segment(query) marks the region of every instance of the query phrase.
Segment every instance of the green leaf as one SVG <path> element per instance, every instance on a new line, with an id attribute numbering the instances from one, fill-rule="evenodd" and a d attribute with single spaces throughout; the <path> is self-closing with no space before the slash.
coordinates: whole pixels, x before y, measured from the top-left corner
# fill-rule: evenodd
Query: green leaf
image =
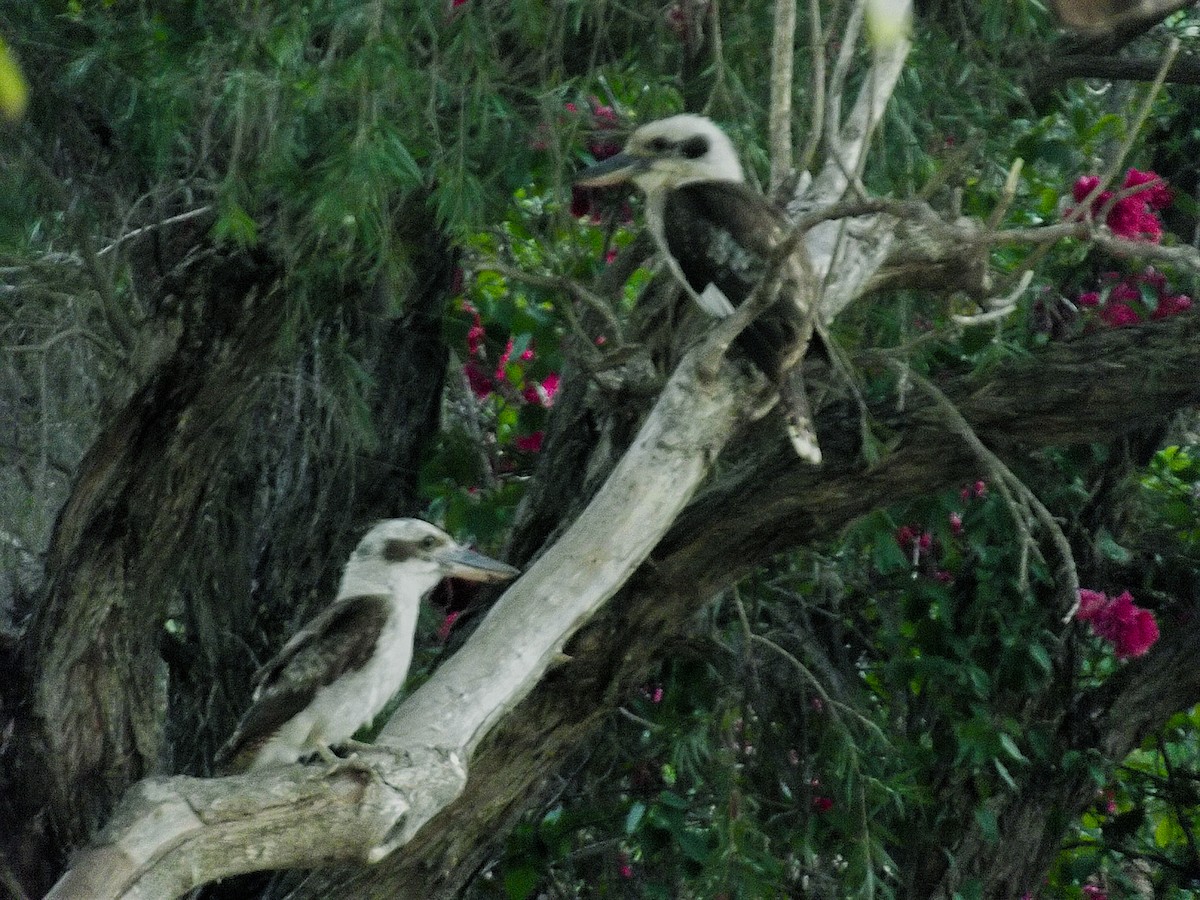
<path id="1" fill-rule="evenodd" d="M 997 818 L 993 812 L 985 807 L 980 807 L 975 812 L 975 819 L 982 835 L 988 844 L 994 844 L 998 842 L 999 838 L 999 831 Z"/>
<path id="2" fill-rule="evenodd" d="M 1035 643 L 1028 644 L 1028 651 L 1031 658 L 1045 674 L 1050 674 L 1053 667 L 1053 663 L 1049 653 L 1043 645 Z"/>
<path id="3" fill-rule="evenodd" d="M 1005 765 L 997 758 L 992 758 L 993 765 L 998 774 L 1008 787 L 1014 792 L 1018 790 L 1018 786 Z"/>
<path id="4" fill-rule="evenodd" d="M 1159 820 L 1154 830 L 1154 842 L 1160 848 L 1166 848 L 1175 844 L 1182 844 L 1186 839 L 1186 835 L 1173 814 L 1164 814 Z"/>
<path id="5" fill-rule="evenodd" d="M 1029 761 L 1026 756 L 1022 753 L 1014 740 L 1009 734 L 1001 732 L 999 736 L 1000 743 L 1004 750 L 1014 759 L 1023 763 L 1028 763 Z"/>
<path id="6" fill-rule="evenodd" d="M 26 82 L 21 72 L 4 41 L 0 38 L 0 114 L 11 121 L 18 119 L 23 115 L 28 101 L 28 90 Z"/>
<path id="7" fill-rule="evenodd" d="M 685 828 L 675 832 L 674 836 L 678 846 L 684 855 L 696 862 L 703 863 L 707 861 L 709 854 L 708 842 L 703 834 L 695 829 Z"/>
<path id="8" fill-rule="evenodd" d="M 531 863 L 523 863 L 513 867 L 506 867 L 503 878 L 506 896 L 511 900 L 524 900 L 532 894 L 536 887 L 539 879 L 537 870 Z"/>
<path id="9" fill-rule="evenodd" d="M 212 228 L 213 238 L 219 241 L 229 240 L 244 248 L 257 244 L 257 227 L 255 221 L 240 204 L 226 197 L 221 206 L 221 212 Z"/>
<path id="10" fill-rule="evenodd" d="M 1101 528 L 1097 536 L 1096 545 L 1102 555 L 1107 559 L 1120 564 L 1129 564 L 1132 560 L 1132 552 L 1117 543 L 1107 529 Z"/>
<path id="11" fill-rule="evenodd" d="M 877 571 L 883 574 L 890 574 L 906 570 L 911 566 L 911 561 L 904 553 L 896 542 L 890 535 L 879 535 L 876 539 L 872 548 L 872 562 Z"/>
<path id="12" fill-rule="evenodd" d="M 625 835 L 631 835 L 635 832 L 645 813 L 647 808 L 645 802 L 637 801 L 630 808 L 625 820 Z"/>

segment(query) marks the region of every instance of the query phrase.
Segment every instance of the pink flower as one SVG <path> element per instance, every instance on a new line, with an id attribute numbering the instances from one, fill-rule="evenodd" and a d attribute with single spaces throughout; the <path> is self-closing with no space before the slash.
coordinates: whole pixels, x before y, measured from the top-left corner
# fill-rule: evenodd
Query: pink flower
<path id="1" fill-rule="evenodd" d="M 656 704 L 661 703 L 665 692 L 661 686 L 656 686 L 651 697 L 651 701 Z"/>
<path id="2" fill-rule="evenodd" d="M 1079 621 L 1088 622 L 1093 632 L 1099 637 L 1113 644 L 1116 657 L 1122 659 L 1144 655 L 1159 639 L 1160 633 L 1153 613 L 1134 604 L 1131 594 L 1127 590 L 1115 598 L 1109 599 L 1104 593 L 1081 589 L 1076 617 Z"/>
<path id="3" fill-rule="evenodd" d="M 1108 599 L 1105 594 L 1088 589 L 1080 589 L 1078 595 L 1079 603 L 1076 613 L 1076 619 L 1086 622 L 1093 619 L 1101 609 L 1107 605 Z"/>
<path id="4" fill-rule="evenodd" d="M 1099 799 L 1103 801 L 1102 806 L 1106 815 L 1115 815 L 1118 811 L 1118 807 L 1115 798 L 1115 794 L 1114 790 L 1110 788 L 1101 792 Z"/>
<path id="5" fill-rule="evenodd" d="M 1095 307 L 1099 305 L 1100 296 L 1098 292 L 1093 291 L 1080 294 L 1076 302 L 1078 306 L 1085 307 Z"/>
<path id="6" fill-rule="evenodd" d="M 544 439 L 544 431 L 538 430 L 527 436 L 519 436 L 514 440 L 514 444 L 517 449 L 521 451 L 534 453 L 539 452 L 542 447 Z"/>
<path id="7" fill-rule="evenodd" d="M 949 522 L 952 534 L 956 535 L 961 535 L 963 531 L 963 521 L 961 513 L 954 511 L 949 514 Z"/>
<path id="8" fill-rule="evenodd" d="M 552 373 L 539 383 L 530 384 L 526 386 L 523 395 L 527 402 L 535 403 L 547 408 L 552 405 L 554 396 L 558 390 L 560 379 L 558 373 Z"/>
<path id="9" fill-rule="evenodd" d="M 1162 178 L 1152 171 L 1144 172 L 1131 168 L 1127 172 L 1123 187 L 1127 189 L 1153 182 L 1157 182 L 1154 186 L 1134 196 L 1141 198 L 1151 207 L 1155 209 L 1163 209 L 1170 205 L 1173 199 L 1172 193 Z"/>
<path id="10" fill-rule="evenodd" d="M 593 116 L 597 127 L 604 128 L 612 128 L 617 127 L 619 123 L 616 112 L 612 106 L 602 104 L 599 98 L 595 96 L 590 96 L 589 101 L 592 107 Z"/>
<path id="11" fill-rule="evenodd" d="M 1082 896 L 1087 900 L 1108 900 L 1107 894 L 1103 889 L 1096 885 L 1083 885 L 1082 892 Z"/>
<path id="12" fill-rule="evenodd" d="M 476 316 L 476 322 L 469 330 L 467 336 L 467 345 L 468 353 L 472 356 L 476 356 L 480 355 L 483 341 L 486 335 L 478 316 Z"/>
<path id="13" fill-rule="evenodd" d="M 1125 189 L 1158 181 L 1154 186 L 1115 201 L 1107 213 L 1105 223 L 1115 234 L 1129 240 L 1144 240 L 1157 243 L 1162 237 L 1162 224 L 1153 210 L 1163 209 L 1170 204 L 1172 197 L 1171 192 L 1155 173 L 1129 169 L 1123 185 Z M 1077 203 L 1082 203 L 1100 182 L 1097 176 L 1081 176 L 1073 185 L 1072 194 Z M 1098 216 L 1112 201 L 1114 191 L 1103 191 L 1093 200 L 1090 211 L 1093 217 Z"/>
<path id="14" fill-rule="evenodd" d="M 938 570 L 933 577 L 941 584 L 948 584 L 953 581 L 953 577 L 949 571 L 943 570 Z"/>
<path id="15" fill-rule="evenodd" d="M 633 871 L 629 857 L 627 853 L 623 851 L 617 854 L 618 870 L 622 878 L 629 879 L 633 878 Z"/>
<path id="16" fill-rule="evenodd" d="M 1152 316 L 1153 319 L 1162 319 L 1190 309 L 1192 302 L 1190 297 L 1181 294 L 1162 296 Z"/>
<path id="17" fill-rule="evenodd" d="M 1142 319 L 1130 304 L 1123 302 L 1113 302 L 1108 302 L 1100 312 L 1100 318 L 1107 324 L 1113 327 L 1119 327 L 1138 324 Z"/>
<path id="18" fill-rule="evenodd" d="M 438 640 L 443 643 L 447 641 L 455 623 L 461 615 L 461 611 L 454 611 L 447 614 L 437 631 Z"/>
<path id="19" fill-rule="evenodd" d="M 494 388 L 494 384 L 475 360 L 470 360 L 464 365 L 463 370 L 468 380 L 470 388 L 477 398 L 484 399 L 491 394 Z"/>
<path id="20" fill-rule="evenodd" d="M 595 161 L 600 162 L 618 154 L 622 148 L 620 144 L 612 141 L 594 141 L 589 143 L 588 148 Z"/>
<path id="21" fill-rule="evenodd" d="M 605 264 L 610 264 L 616 260 L 618 253 L 617 248 L 612 248 L 607 251 L 604 258 Z"/>
<path id="22" fill-rule="evenodd" d="M 973 486 L 974 496 L 981 499 L 985 497 L 987 493 L 987 486 L 985 480 L 977 480 Z"/>
<path id="23" fill-rule="evenodd" d="M 1073 197 L 1077 203 L 1082 203 L 1085 198 L 1092 192 L 1099 183 L 1099 176 L 1081 176 L 1075 183 L 1073 187 Z"/>
<path id="24" fill-rule="evenodd" d="M 831 798 L 823 796 L 815 796 L 812 801 L 812 806 L 815 811 L 822 814 L 827 812 L 832 809 L 834 803 Z"/>
<path id="25" fill-rule="evenodd" d="M 507 342 L 505 349 L 499 358 L 494 377 L 498 382 L 504 380 L 506 376 L 506 369 L 514 347 L 514 340 L 510 337 Z"/>

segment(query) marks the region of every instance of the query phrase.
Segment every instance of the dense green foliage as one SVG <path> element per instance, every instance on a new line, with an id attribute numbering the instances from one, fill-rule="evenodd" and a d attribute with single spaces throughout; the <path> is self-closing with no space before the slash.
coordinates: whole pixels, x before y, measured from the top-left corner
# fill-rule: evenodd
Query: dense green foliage
<path id="1" fill-rule="evenodd" d="M 0 185 L 0 248 L 10 289 L 0 297 L 0 328 L 7 346 L 0 401 L 14 437 L 0 436 L 0 527 L 21 539 L 0 557 L 29 593 L 38 579 L 29 574 L 89 442 L 160 360 L 181 295 L 149 292 L 133 228 L 154 227 L 169 258 L 173 216 L 201 229 L 206 252 L 260 254 L 278 263 L 285 307 L 274 380 L 258 386 L 254 414 L 212 508 L 203 539 L 226 548 L 244 517 L 257 561 L 270 560 L 271 536 L 329 518 L 385 430 L 367 399 L 377 378 L 363 320 L 398 313 L 419 277 L 415 232 L 446 234 L 461 275 L 441 316 L 450 356 L 441 429 L 423 457 L 418 511 L 491 548 L 503 544 L 532 478 L 564 371 L 623 348 L 651 273 L 639 268 L 607 321 L 564 286 L 591 284 L 636 234 L 637 198 L 571 196 L 570 174 L 639 123 L 682 109 L 703 110 L 728 128 L 755 183 L 765 183 L 771 6 L 752 2 L 722 3 L 716 54 L 709 3 L 461 2 L 64 2 L 0 5 L 0 31 L 23 66 L 31 94 L 26 121 L 8 128 Z M 1095 788 L 1095 805 L 1069 822 L 1058 857 L 1032 897 L 1190 897 L 1200 890 L 1200 708 L 1180 711 L 1122 762 L 1065 748 L 1063 697 L 1099 685 L 1130 664 L 1069 611 L 1059 549 L 982 462 L 976 483 L 877 512 L 820 545 L 786 556 L 715 600 L 596 740 L 565 762 L 552 793 L 525 817 L 468 892 L 469 897 L 907 897 L 931 857 L 952 868 L 965 822 L 1001 854 L 1005 838 L 996 811 L 1055 777 L 1078 777 Z M 1175 189 L 1162 243 L 1188 244 L 1195 226 L 1195 88 L 1169 86 L 1153 99 L 1142 135 L 1131 134 L 1145 87 L 1068 82 L 1031 97 L 1025 62 L 1055 36 L 1040 3 L 937 3 L 918 17 L 914 50 L 863 178 L 877 196 L 927 195 L 933 206 L 1014 228 L 1059 222 L 1078 178 L 1104 170 L 1126 137 L 1137 137 L 1121 169 L 1155 170 Z M 965 294 L 900 288 L 849 309 L 833 329 L 847 351 L 882 350 L 930 378 L 975 371 L 1089 331 L 1185 312 L 1176 298 L 1197 295 L 1197 271 L 1107 254 L 1088 242 L 1064 240 L 1043 257 L 1030 243 L 998 242 L 986 260 L 1003 295 L 1037 254 L 1033 280 L 1008 318 L 962 333 L 951 318 L 975 308 Z M 1193 627 L 1200 534 L 1200 446 L 1188 420 L 1160 432 L 1036 453 L 1016 472 L 1064 527 L 1083 588 L 1131 595 L 1164 632 Z M 277 589 L 256 593 L 245 643 L 261 654 L 295 614 Z M 857 373 L 864 397 L 894 397 L 918 390 L 876 356 Z M 423 629 L 418 680 L 442 657 L 450 601 Z M 797 136 L 804 138 L 812 114 L 810 49 L 797 54 Z M 1139 42 L 1143 55 L 1159 53 L 1166 31 L 1193 43 L 1197 20 L 1180 14 Z M 179 768 L 203 772 L 208 736 L 178 738 Z M 382 313 L 349 301 L 379 282 L 390 287 Z M 887 454 L 889 434 L 866 421 L 870 452 Z M 182 612 L 167 623 L 181 647 L 194 624 Z M 981 896 L 968 877 L 959 896 Z M 1013 195 L 1004 184 L 1020 158 Z M 193 713 L 204 700 L 175 698 Z"/>

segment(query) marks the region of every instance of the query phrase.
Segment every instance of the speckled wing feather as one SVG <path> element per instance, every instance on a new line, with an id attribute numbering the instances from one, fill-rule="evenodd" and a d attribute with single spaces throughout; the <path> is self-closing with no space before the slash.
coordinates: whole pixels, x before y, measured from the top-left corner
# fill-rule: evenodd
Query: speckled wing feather
<path id="1" fill-rule="evenodd" d="M 371 657 L 390 612 L 391 602 L 387 595 L 365 595 L 340 599 L 294 635 L 274 658 L 256 672 L 254 700 L 233 735 L 218 753 L 215 761 L 218 771 L 230 772 L 242 771 L 252 763 L 257 753 L 279 728 L 311 703 L 319 690 L 343 675 L 360 669 Z"/>
<path id="2" fill-rule="evenodd" d="M 740 182 L 703 181 L 685 185 L 667 193 L 663 217 L 663 237 L 694 292 L 700 297 L 716 288 L 734 308 L 744 302 L 769 270 L 771 253 L 786 231 L 786 220 L 765 198 Z M 794 263 L 784 263 L 777 300 L 740 334 L 737 344 L 754 364 L 778 385 L 789 434 L 798 454 L 813 463 L 821 461 L 799 368 L 813 332 L 812 311 L 805 306 Z"/>

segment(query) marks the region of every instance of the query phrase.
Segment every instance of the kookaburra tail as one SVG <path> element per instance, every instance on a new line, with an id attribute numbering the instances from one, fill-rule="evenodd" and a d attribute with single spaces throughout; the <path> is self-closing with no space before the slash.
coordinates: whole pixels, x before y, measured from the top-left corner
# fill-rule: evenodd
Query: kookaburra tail
<path id="1" fill-rule="evenodd" d="M 444 578 L 454 577 L 477 581 L 503 581 L 518 575 L 517 569 L 463 547 L 438 528 L 418 519 L 395 519 L 379 522 L 363 537 L 347 563 L 336 599 L 286 643 L 279 653 L 256 673 L 253 702 L 216 759 L 217 771 L 236 772 L 295 762 L 314 752 L 331 758 L 329 747 L 346 742 L 358 728 L 374 719 L 404 682 L 412 658 L 414 635 L 420 600 Z"/>
<path id="2" fill-rule="evenodd" d="M 709 314 L 724 318 L 745 300 L 770 271 L 772 252 L 787 233 L 786 219 L 766 198 L 747 187 L 735 150 L 725 133 L 706 117 L 679 115 L 647 124 L 633 132 L 623 152 L 584 171 L 575 182 L 585 186 L 604 186 L 632 180 L 646 195 L 647 224 L 668 264 L 688 294 Z M 800 250 L 783 263 L 775 302 L 739 335 L 738 343 L 750 359 L 777 385 L 789 435 L 799 457 L 815 464 L 822 460 L 799 367 L 813 333 L 813 311 Z"/>

